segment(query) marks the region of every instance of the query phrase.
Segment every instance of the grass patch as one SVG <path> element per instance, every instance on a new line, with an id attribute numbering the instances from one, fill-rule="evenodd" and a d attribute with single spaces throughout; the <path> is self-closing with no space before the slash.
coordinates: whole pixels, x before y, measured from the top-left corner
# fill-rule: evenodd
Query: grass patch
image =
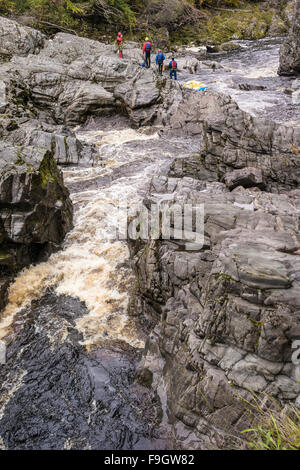
<path id="1" fill-rule="evenodd" d="M 271 402 L 271 406 L 267 407 L 262 404 L 263 400 L 254 395 L 251 402 L 244 401 L 246 408 L 250 414 L 255 415 L 252 427 L 244 430 L 240 433 L 246 438 L 248 447 L 254 450 L 300 450 L 300 410 L 291 405 L 281 407 L 272 397 L 267 397 Z"/>

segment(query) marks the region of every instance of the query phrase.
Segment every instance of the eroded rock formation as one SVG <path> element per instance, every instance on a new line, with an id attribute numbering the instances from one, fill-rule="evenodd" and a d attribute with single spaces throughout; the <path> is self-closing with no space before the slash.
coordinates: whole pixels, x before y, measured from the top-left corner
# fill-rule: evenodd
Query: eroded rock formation
<path id="1" fill-rule="evenodd" d="M 10 146 L 2 143 L 0 150 L 0 209 L 1 231 L 1 251 L 0 260 L 3 271 L 13 272 L 23 267 L 56 249 L 63 240 L 65 235 L 70 229 L 72 225 L 72 206 L 67 189 L 64 186 L 61 172 L 57 167 L 52 152 L 37 146 L 18 147 Z"/>
<path id="2" fill-rule="evenodd" d="M 256 116 L 251 113 L 243 111 L 230 96 L 209 91 L 203 96 L 185 90 L 184 97 L 170 118 L 170 127 L 164 131 L 169 135 L 187 135 L 199 136 L 201 149 L 199 155 L 189 161 L 178 159 L 173 163 L 172 176 L 196 176 L 200 179 L 213 181 L 222 179 L 227 172 L 246 167 L 254 167 L 260 169 L 266 178 L 267 189 L 272 191 L 297 187 L 300 182 L 299 152 L 300 144 L 300 127 L 274 121 L 267 117 Z"/>
<path id="3" fill-rule="evenodd" d="M 281 48 L 280 55 L 280 60 L 279 75 L 300 75 L 300 0 L 295 0 L 294 13 L 291 24 L 290 30 L 287 38 Z"/>
<path id="4" fill-rule="evenodd" d="M 184 441 L 186 433 L 190 433 L 201 448 L 230 446 L 230 434 L 238 433 L 249 424 L 241 399 L 251 399 L 252 392 L 263 393 L 286 401 L 299 402 L 300 392 L 296 366 L 291 363 L 292 344 L 300 335 L 300 292 L 299 263 L 300 243 L 299 232 L 300 198 L 299 189 L 280 195 L 262 192 L 258 188 L 246 189 L 240 186 L 231 192 L 222 183 L 207 183 L 187 177 L 181 179 L 154 177 L 150 194 L 146 202 L 149 208 L 160 200 L 167 200 L 172 204 L 191 204 L 195 207 L 204 204 L 205 216 L 203 249 L 189 250 L 189 236 L 170 241 L 156 240 L 134 245 L 140 299 L 135 308 L 157 325 L 150 335 L 143 363 L 137 377 L 143 384 L 145 376 L 153 377 L 153 386 L 167 390 L 169 413 L 183 424 L 183 429 L 178 424 L 178 433 Z"/>
<path id="5" fill-rule="evenodd" d="M 40 54 L 27 57 L 13 57 L 7 72 L 8 81 L 18 79 L 29 92 L 29 99 L 37 109 L 47 112 L 57 124 L 69 124 L 74 125 L 85 121 L 88 115 L 106 115 L 125 108 L 136 126 L 150 122 L 155 118 L 160 94 L 156 83 L 156 79 L 152 70 L 144 70 L 140 68 L 141 55 L 138 49 L 131 49 L 126 60 L 126 49 L 124 53 L 124 60 L 120 60 L 115 53 L 113 46 L 107 46 L 98 42 L 61 33 L 52 40 L 48 40 Z M 147 107 L 147 113 L 143 113 L 143 107 Z"/>

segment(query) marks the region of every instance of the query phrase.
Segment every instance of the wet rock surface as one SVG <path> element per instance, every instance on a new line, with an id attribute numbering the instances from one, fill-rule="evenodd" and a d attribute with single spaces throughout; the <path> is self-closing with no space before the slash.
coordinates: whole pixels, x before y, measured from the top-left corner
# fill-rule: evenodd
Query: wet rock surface
<path id="1" fill-rule="evenodd" d="M 5 307 L 7 300 L 8 296 L 9 280 L 8 278 L 0 278 L 0 307 L 1 311 Z"/>
<path id="2" fill-rule="evenodd" d="M 86 449 L 174 449 L 174 437 L 167 422 L 162 420 L 164 411 L 156 392 L 146 383 L 142 386 L 134 381 L 144 342 L 145 324 L 139 333 L 134 312 L 131 320 L 126 319 L 127 306 L 126 301 L 127 291 L 134 289 L 134 278 L 130 281 L 132 275 L 126 247 L 113 239 L 110 243 L 101 232 L 116 223 L 115 214 L 119 204 L 128 199 L 132 207 L 141 200 L 155 171 L 166 175 L 173 155 L 191 155 L 198 146 L 195 142 L 180 139 L 162 143 L 154 129 L 148 128 L 137 131 L 130 129 L 128 119 L 114 117 L 108 118 L 96 118 L 77 132 L 77 137 L 85 145 L 96 144 L 102 161 L 96 166 L 69 166 L 64 168 L 64 179 L 70 191 L 75 210 L 74 228 L 69 234 L 62 250 L 43 263 L 23 272 L 11 287 L 8 305 L 0 326 L 0 336 L 9 344 L 7 368 L 1 377 L 2 394 L 0 434 L 5 448 L 30 449 L 59 449 L 63 448 Z M 30 380 L 26 381 L 19 369 L 13 368 L 14 381 L 12 386 L 10 353 L 14 358 L 22 344 L 29 344 L 30 358 L 22 363 Z M 54 292 L 42 297 L 47 285 L 53 286 Z M 28 413 L 23 413 L 24 399 L 28 392 Z M 85 303 L 75 300 L 70 294 L 84 299 Z M 11 323 L 8 316 L 13 309 L 14 319 Z M 37 299 L 28 305 L 28 297 Z M 11 393 L 7 396 L 5 387 L 8 382 L 7 388 Z M 69 292 L 66 298 L 61 292 Z"/>
<path id="3" fill-rule="evenodd" d="M 0 431 L 5 449 L 97 449 L 156 449 L 169 447 L 167 435 L 160 435 L 156 429 L 160 406 L 158 398 L 146 389 L 134 383 L 134 374 L 139 356 L 139 352 L 124 343 L 111 343 L 97 351 L 87 352 L 84 346 L 80 345 L 82 338 L 75 327 L 76 319 L 87 312 L 83 302 L 64 296 L 57 296 L 50 292 L 24 311 L 20 312 L 15 321 L 16 331 L 7 350 L 7 364 L 0 369 L 1 395 Z M 13 395 L 14 387 L 17 391 Z"/>

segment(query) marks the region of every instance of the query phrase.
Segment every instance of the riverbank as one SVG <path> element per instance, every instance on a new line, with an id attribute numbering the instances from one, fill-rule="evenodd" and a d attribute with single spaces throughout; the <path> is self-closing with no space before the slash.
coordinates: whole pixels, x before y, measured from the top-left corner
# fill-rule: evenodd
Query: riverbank
<path id="1" fill-rule="evenodd" d="M 189 45 L 215 45 L 235 39 L 251 40 L 283 35 L 287 33 L 291 16 L 292 6 L 290 1 L 276 2 L 238 2 L 238 8 L 232 7 L 219 8 L 205 5 L 198 9 L 194 8 L 181 17 L 176 9 L 175 0 L 170 0 L 168 6 L 160 5 L 159 10 L 149 1 L 144 8 L 138 8 L 133 19 L 123 23 L 121 11 L 118 18 L 108 20 L 102 17 L 97 9 L 88 8 L 85 3 L 81 4 L 74 3 L 74 8 L 65 8 L 62 3 L 57 4 L 50 0 L 46 0 L 37 8 L 31 8 L 29 3 L 21 2 L 22 7 L 18 7 L 11 2 L 0 2 L 0 14 L 15 20 L 24 25 L 39 29 L 48 36 L 52 35 L 60 31 L 75 34 L 108 43 L 114 42 L 117 30 L 122 29 L 126 39 L 142 42 L 146 33 L 153 41 L 156 46 L 170 49 L 182 44 Z"/>

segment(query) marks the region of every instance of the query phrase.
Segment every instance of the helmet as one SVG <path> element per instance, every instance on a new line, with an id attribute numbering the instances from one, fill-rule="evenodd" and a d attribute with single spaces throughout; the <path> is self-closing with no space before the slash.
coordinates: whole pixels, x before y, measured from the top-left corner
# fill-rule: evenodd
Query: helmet
<path id="1" fill-rule="evenodd" d="M 119 31 L 118 35 L 122 35 L 121 31 L 120 33 Z"/>
<path id="2" fill-rule="evenodd" d="M 158 52 L 162 52 L 161 49 L 158 49 Z"/>
<path id="3" fill-rule="evenodd" d="M 147 41 L 150 39 L 147 37 L 144 39 Z"/>

